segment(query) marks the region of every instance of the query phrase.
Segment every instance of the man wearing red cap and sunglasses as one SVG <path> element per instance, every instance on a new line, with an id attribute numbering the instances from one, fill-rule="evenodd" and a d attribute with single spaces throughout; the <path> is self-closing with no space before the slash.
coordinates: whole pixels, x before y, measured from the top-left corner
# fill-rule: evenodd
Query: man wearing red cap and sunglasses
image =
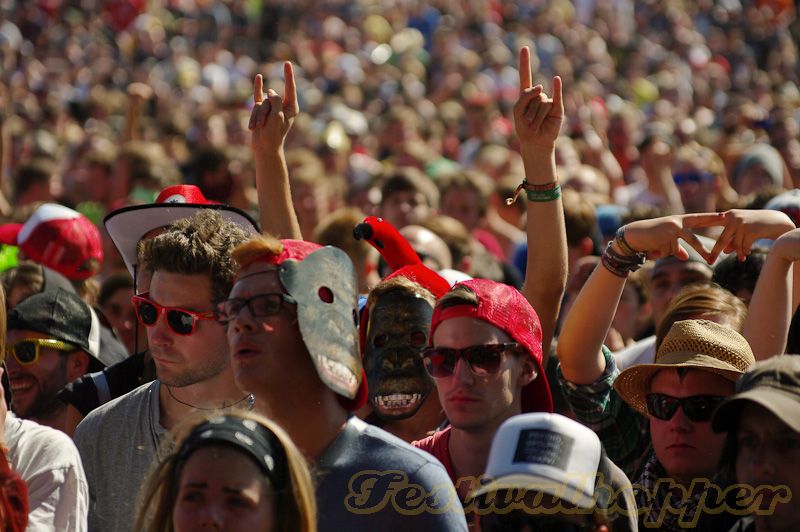
<path id="1" fill-rule="evenodd" d="M 523 47 L 519 55 L 520 95 L 514 109 L 514 121 L 525 169 L 525 179 L 515 193 L 526 195 L 528 202 L 528 237 L 529 249 L 524 296 L 513 287 L 478 278 L 457 284 L 437 302 L 432 318 L 428 347 L 422 353 L 425 366 L 434 378 L 438 394 L 450 426 L 413 445 L 432 453 L 444 464 L 463 502 L 486 469 L 491 443 L 498 428 L 504 421 L 517 414 L 536 411 L 552 412 L 553 406 L 549 388 L 543 369 L 543 340 L 548 347 L 566 280 L 566 244 L 560 188 L 556 173 L 554 148 L 564 116 L 560 77 L 554 77 L 552 98 L 546 95 L 541 85 L 533 86 L 529 48 Z M 528 301 L 534 301 L 542 315 L 542 322 Z"/>
<path id="2" fill-rule="evenodd" d="M 549 387 L 542 368 L 542 331 L 537 314 L 524 297 L 514 287 L 483 279 L 474 279 L 457 284 L 437 302 L 432 318 L 429 346 L 422 351 L 425 367 L 435 380 L 440 401 L 451 425 L 425 439 L 412 443 L 417 447 L 429 452 L 443 462 L 463 501 L 478 484 L 473 483 L 483 474 L 494 434 L 504 421 L 519 413 L 537 411 L 552 412 L 552 400 Z"/>
<path id="3" fill-rule="evenodd" d="M 153 459 L 160 458 L 159 447 L 169 430 L 193 411 L 252 405 L 252 397 L 239 391 L 231 373 L 225 330 L 214 318 L 214 304 L 228 296 L 234 273 L 229 251 L 249 235 L 241 226 L 206 208 L 189 218 L 180 219 L 160 234 L 146 241 L 140 248 L 138 263 L 147 265 L 153 272 L 149 292 L 134 296 L 134 303 L 139 321 L 146 327 L 150 352 L 156 366 L 157 380 L 143 385 L 91 412 L 76 429 L 75 441 L 81 453 L 89 484 L 90 496 L 90 528 L 98 530 L 130 530 L 134 516 L 136 496 Z"/>

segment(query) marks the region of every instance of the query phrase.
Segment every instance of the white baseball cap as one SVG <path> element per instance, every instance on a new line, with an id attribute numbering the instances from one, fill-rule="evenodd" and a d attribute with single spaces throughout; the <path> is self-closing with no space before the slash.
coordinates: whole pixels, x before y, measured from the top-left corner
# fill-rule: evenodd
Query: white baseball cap
<path id="1" fill-rule="evenodd" d="M 558 414 L 542 413 L 530 413 L 515 416 L 504 422 L 499 428 L 494 438 L 489 456 L 486 473 L 490 480 L 472 493 L 470 499 L 500 490 L 521 489 L 545 493 L 581 508 L 592 509 L 595 505 L 595 483 L 601 456 L 601 442 L 592 430 L 577 422 Z"/>

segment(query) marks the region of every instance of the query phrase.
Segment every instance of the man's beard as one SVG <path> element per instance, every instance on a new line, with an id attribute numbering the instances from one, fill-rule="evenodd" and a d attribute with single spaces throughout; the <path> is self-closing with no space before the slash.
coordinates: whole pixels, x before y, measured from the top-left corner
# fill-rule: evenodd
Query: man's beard
<path id="1" fill-rule="evenodd" d="M 156 372 L 158 380 L 165 385 L 177 388 L 188 386 L 209 380 L 223 372 L 228 366 L 227 358 L 222 358 L 218 359 L 205 361 L 203 365 L 190 367 L 180 371 L 164 372 L 156 363 Z"/>

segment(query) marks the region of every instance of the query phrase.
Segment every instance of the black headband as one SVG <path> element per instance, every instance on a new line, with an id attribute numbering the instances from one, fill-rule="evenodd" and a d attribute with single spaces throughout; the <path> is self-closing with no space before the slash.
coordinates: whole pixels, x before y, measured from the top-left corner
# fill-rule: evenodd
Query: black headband
<path id="1" fill-rule="evenodd" d="M 222 444 L 230 445 L 244 451 L 255 459 L 263 471 L 267 474 L 276 490 L 283 490 L 287 485 L 288 467 L 285 451 L 281 443 L 272 431 L 253 420 L 229 415 L 220 415 L 204 422 L 193 429 L 181 446 L 178 453 L 178 463 L 184 462 L 195 451 L 201 447 L 209 445 Z"/>

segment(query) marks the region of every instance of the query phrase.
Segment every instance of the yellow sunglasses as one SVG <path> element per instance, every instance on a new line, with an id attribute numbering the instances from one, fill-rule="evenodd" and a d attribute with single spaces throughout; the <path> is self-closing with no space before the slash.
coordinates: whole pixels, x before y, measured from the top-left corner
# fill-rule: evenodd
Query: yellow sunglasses
<path id="1" fill-rule="evenodd" d="M 7 345 L 5 351 L 6 357 L 13 355 L 19 364 L 25 365 L 34 363 L 38 361 L 40 351 L 40 347 L 44 347 L 66 352 L 74 351 L 78 349 L 71 344 L 59 340 L 46 338 L 43 339 L 37 338 L 31 339 L 23 339 L 11 345 Z"/>

